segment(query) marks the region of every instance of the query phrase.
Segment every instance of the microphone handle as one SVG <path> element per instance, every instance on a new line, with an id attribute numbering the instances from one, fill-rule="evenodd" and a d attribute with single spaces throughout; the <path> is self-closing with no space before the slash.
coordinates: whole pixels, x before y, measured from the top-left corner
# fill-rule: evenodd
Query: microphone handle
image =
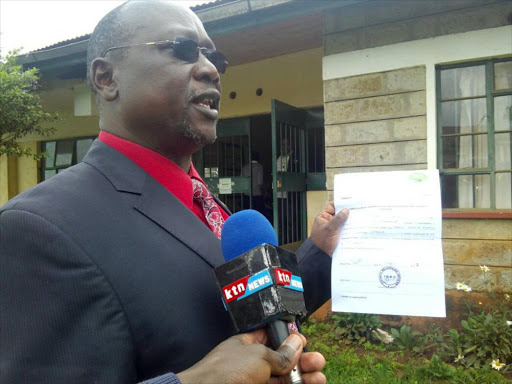
<path id="1" fill-rule="evenodd" d="M 281 320 L 276 320 L 268 324 L 267 333 L 269 337 L 272 346 L 274 350 L 277 350 L 289 335 L 289 331 L 288 326 L 286 322 Z M 288 375 L 289 383 L 292 384 L 304 384 L 301 377 L 301 373 L 300 369 L 297 364 Z"/>

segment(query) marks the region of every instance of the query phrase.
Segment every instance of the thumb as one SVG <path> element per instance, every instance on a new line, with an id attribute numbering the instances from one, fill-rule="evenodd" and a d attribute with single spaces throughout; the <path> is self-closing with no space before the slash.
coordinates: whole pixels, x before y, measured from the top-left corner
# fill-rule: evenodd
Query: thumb
<path id="1" fill-rule="evenodd" d="M 330 229 L 335 230 L 337 231 L 347 219 L 349 215 L 349 210 L 345 207 L 343 210 L 339 212 L 329 221 L 328 225 Z"/>
<path id="2" fill-rule="evenodd" d="M 270 362 L 272 374 L 280 376 L 286 374 L 291 371 L 294 366 L 297 365 L 300 355 L 305 345 L 300 337 L 295 334 L 291 334 L 276 351 L 268 349 L 267 361 Z"/>

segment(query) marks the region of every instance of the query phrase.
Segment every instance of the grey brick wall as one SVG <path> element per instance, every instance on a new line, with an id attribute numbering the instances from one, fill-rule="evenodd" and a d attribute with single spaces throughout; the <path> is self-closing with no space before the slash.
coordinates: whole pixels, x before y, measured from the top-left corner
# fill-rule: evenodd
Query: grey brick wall
<path id="1" fill-rule="evenodd" d="M 332 191 L 334 175 L 338 173 L 380 171 L 415 169 L 425 169 L 427 165 L 427 147 L 425 90 L 426 86 L 426 72 L 424 66 L 330 80 L 324 82 L 326 160 L 327 189 Z"/>

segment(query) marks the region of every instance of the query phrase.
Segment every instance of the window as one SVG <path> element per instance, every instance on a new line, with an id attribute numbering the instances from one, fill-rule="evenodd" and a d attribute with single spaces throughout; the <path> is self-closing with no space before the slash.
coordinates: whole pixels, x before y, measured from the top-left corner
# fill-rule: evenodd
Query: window
<path id="1" fill-rule="evenodd" d="M 437 67 L 438 108 L 438 166 L 440 170 L 443 208 L 512 209 L 512 60 L 510 59 L 491 60 L 468 64 Z"/>
<path id="2" fill-rule="evenodd" d="M 95 137 L 87 137 L 85 138 L 79 138 L 51 141 L 42 143 L 42 150 L 46 152 L 48 156 L 42 160 L 41 180 L 43 181 L 48 179 L 63 170 L 82 161 L 85 155 L 94 141 Z"/>

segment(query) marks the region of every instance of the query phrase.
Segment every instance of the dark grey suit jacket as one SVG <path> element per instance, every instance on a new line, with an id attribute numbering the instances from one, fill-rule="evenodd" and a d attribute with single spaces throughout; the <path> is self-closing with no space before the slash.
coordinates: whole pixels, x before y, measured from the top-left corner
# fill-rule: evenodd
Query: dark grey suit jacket
<path id="1" fill-rule="evenodd" d="M 84 161 L 11 200 L 0 209 L 0 383 L 132 383 L 169 372 L 179 372 L 196 363 L 216 345 L 233 334 L 230 320 L 222 305 L 213 277 L 212 268 L 224 262 L 219 241 L 205 225 L 177 199 L 136 164 L 104 143 L 95 141 Z M 308 240 L 298 252 L 309 310 L 314 310 L 330 297 L 330 258 Z"/>

